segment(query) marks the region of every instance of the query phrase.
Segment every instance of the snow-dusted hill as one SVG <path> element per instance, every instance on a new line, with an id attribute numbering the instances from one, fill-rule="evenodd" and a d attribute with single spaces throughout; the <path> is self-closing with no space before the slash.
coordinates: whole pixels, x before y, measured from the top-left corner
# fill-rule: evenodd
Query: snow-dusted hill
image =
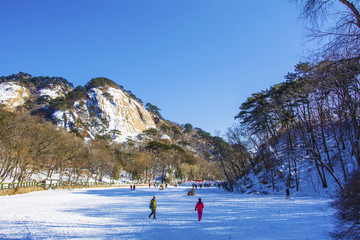
<path id="1" fill-rule="evenodd" d="M 321 195 L 336 195 L 341 189 L 339 182 L 342 186 L 346 183 L 344 171 L 347 176 L 354 171 L 357 167 L 355 156 L 348 150 L 351 148 L 351 142 L 347 140 L 344 141 L 344 149 L 337 149 L 336 142 L 332 136 L 330 131 L 323 133 L 328 137 L 327 145 L 329 146 L 328 155 L 321 145 L 319 148 L 320 152 L 319 158 L 328 163 L 327 155 L 331 160 L 333 170 L 331 173 L 329 168 L 325 168 L 321 171 L 321 166 L 309 153 L 308 149 L 301 141 L 300 136 L 294 134 L 293 141 L 296 148 L 290 154 L 286 147 L 286 140 L 284 136 L 279 138 L 277 142 L 274 146 L 276 150 L 272 147 L 270 147 L 269 155 L 267 160 L 269 161 L 268 165 L 263 161 L 255 163 L 252 169 L 244 176 L 238 180 L 235 187 L 239 192 L 246 193 L 253 193 L 268 194 L 274 193 L 285 194 L 286 188 L 289 188 L 291 193 L 302 194 L 307 195 L 315 193 Z M 319 128 L 314 127 L 314 131 L 318 131 L 316 141 L 321 142 L 321 136 Z M 344 164 L 342 165 L 338 155 L 341 154 Z M 326 183 L 326 187 L 323 186 L 324 178 Z M 320 171 L 323 179 L 319 175 Z"/>
<path id="2" fill-rule="evenodd" d="M 81 132 L 86 133 L 89 138 L 94 138 L 98 135 L 110 137 L 113 140 L 119 142 L 124 142 L 129 138 L 133 138 L 150 128 L 156 128 L 155 122 L 149 112 L 145 110 L 141 104 L 127 95 L 123 90 L 110 87 L 106 87 L 102 88 L 93 88 L 88 91 L 85 99 L 75 102 L 72 109 L 58 110 L 52 114 L 52 118 L 56 121 L 58 125 L 70 130 L 75 129 Z"/>
<path id="3" fill-rule="evenodd" d="M 93 87 L 81 92 L 81 97 L 72 97 L 80 92 L 73 89 L 72 84 L 68 83 L 65 79 L 59 78 L 40 77 L 32 78 L 31 75 L 21 73 L 6 77 L 2 77 L 0 83 L 0 103 L 4 105 L 5 109 L 12 111 L 19 107 L 24 107 L 36 114 L 41 113 L 58 125 L 65 128 L 69 131 L 76 131 L 84 137 L 93 139 L 100 136 L 101 137 L 110 138 L 114 141 L 123 142 L 130 138 L 136 138 L 137 135 L 150 128 L 156 128 L 153 118 L 140 102 L 135 99 L 120 87 L 115 84 L 98 86 Z"/>

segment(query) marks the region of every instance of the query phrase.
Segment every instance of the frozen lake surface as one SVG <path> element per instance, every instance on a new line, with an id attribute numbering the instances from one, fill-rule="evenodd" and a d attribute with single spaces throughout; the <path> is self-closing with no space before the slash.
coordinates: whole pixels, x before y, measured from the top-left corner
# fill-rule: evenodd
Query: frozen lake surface
<path id="1" fill-rule="evenodd" d="M 291 201 L 285 199 L 285 196 L 275 196 L 267 195 L 263 196 L 235 194 L 214 188 L 196 190 L 196 196 L 187 196 L 188 187 L 170 188 L 160 191 L 154 188 L 144 188 L 138 187 L 135 192 L 125 188 L 82 189 L 74 190 L 51 190 L 12 196 L 0 196 L 0 239 L 150 239 L 154 240 L 163 239 L 169 240 L 176 239 L 194 240 L 209 239 L 219 240 L 226 239 L 262 239 L 293 240 L 306 239 L 332 239 L 326 234 L 333 229 L 333 210 L 328 206 L 330 199 L 311 197 L 293 197 Z M 197 214 L 194 210 L 196 202 L 200 196 L 203 200 L 205 206 L 202 222 L 197 222 Z M 157 198 L 157 220 L 149 219 L 149 202 L 154 194 Z"/>

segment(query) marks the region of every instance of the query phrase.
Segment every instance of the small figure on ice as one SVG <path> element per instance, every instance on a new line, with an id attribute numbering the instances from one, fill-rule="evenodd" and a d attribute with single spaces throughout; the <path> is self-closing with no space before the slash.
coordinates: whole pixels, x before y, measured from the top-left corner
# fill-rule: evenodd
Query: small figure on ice
<path id="1" fill-rule="evenodd" d="M 290 201 L 290 192 L 289 188 L 286 188 L 286 199 L 289 199 Z"/>
<path id="2" fill-rule="evenodd" d="M 156 198 L 154 195 L 150 202 L 149 208 L 151 209 L 151 214 L 149 216 L 150 219 L 153 214 L 153 219 L 157 219 L 156 216 L 156 206 L 157 208 L 156 202 Z"/>
<path id="3" fill-rule="evenodd" d="M 204 205 L 201 200 L 201 198 L 199 198 L 197 203 L 195 207 L 195 212 L 197 209 L 198 213 L 198 221 L 201 221 L 203 211 L 204 207 Z"/>

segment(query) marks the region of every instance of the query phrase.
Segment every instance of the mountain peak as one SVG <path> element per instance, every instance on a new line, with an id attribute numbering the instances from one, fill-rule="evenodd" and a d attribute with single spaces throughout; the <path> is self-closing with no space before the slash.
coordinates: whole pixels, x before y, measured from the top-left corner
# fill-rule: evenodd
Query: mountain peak
<path id="1" fill-rule="evenodd" d="M 97 137 L 104 137 L 119 142 L 123 142 L 130 138 L 135 138 L 144 131 L 151 128 L 157 128 L 152 115 L 143 106 L 142 101 L 135 96 L 131 91 L 124 90 L 124 88 L 108 78 L 100 77 L 91 79 L 84 87 L 79 86 L 74 89 L 72 84 L 65 79 L 60 77 L 33 77 L 29 74 L 23 73 L 19 73 L 9 76 L 0 78 L 0 85 L 1 103 L 4 104 L 6 109 L 15 111 L 17 107 L 23 106 L 34 114 L 39 114 L 70 131 L 74 131 L 79 133 L 84 137 L 89 137 L 93 139 Z"/>
<path id="2" fill-rule="evenodd" d="M 85 88 L 86 90 L 90 90 L 91 88 L 95 88 L 110 87 L 123 89 L 123 87 L 117 84 L 113 81 L 107 78 L 103 77 L 97 77 L 92 79 L 85 85 L 84 89 Z"/>

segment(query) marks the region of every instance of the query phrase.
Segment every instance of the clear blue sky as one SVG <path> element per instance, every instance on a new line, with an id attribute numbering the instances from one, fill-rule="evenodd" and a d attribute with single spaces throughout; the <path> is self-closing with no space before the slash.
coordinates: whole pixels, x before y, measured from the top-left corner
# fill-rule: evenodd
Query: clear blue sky
<path id="1" fill-rule="evenodd" d="M 30 0 L 0 0 L 0 76 L 6 76 L 21 71 L 37 76 L 56 76 L 63 77 L 75 85 L 84 85 L 93 77 L 107 77 L 130 90 L 138 97 L 159 107 L 164 118 L 179 123 L 190 123 L 195 127 L 199 127 L 213 135 L 219 130 L 223 135 L 227 128 L 231 126 L 242 102 L 253 93 L 263 90 L 276 83 L 284 81 L 284 77 L 303 57 L 305 40 L 302 23 L 298 21 L 299 10 L 286 0 Z"/>

